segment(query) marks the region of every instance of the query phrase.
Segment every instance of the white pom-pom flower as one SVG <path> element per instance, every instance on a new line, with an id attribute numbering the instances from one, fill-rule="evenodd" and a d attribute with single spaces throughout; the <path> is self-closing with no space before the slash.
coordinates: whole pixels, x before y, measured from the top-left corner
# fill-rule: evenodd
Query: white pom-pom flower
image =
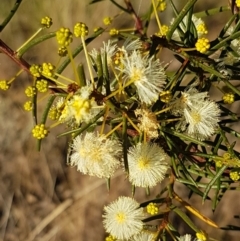
<path id="1" fill-rule="evenodd" d="M 144 143 L 140 143 L 135 146 L 130 148 L 128 152 L 129 177 L 129 181 L 135 186 L 142 187 L 152 187 L 163 180 L 169 166 L 168 162 L 169 158 L 167 154 L 165 153 L 163 149 L 156 144 Z"/>
<path id="2" fill-rule="evenodd" d="M 162 90 L 165 83 L 166 77 L 164 69 L 159 60 L 154 60 L 154 58 L 148 58 L 148 56 L 142 56 L 140 51 L 133 51 L 129 57 L 126 53 L 121 60 L 121 67 L 116 68 L 124 74 L 124 85 L 127 86 L 133 83 L 136 87 L 137 91 L 140 101 L 146 104 L 151 104 L 157 101 L 159 94 Z"/>
<path id="3" fill-rule="evenodd" d="M 123 197 L 123 196 L 118 198 L 118 199 L 107 206 L 104 207 L 103 223 L 106 230 L 109 233 L 114 237 L 118 239 L 122 239 L 125 240 L 141 232 L 143 228 L 143 224 L 142 220 L 145 216 L 144 213 L 143 208 L 140 208 L 140 206 L 138 202 L 137 202 L 133 199 L 129 197 Z"/>
<path id="4" fill-rule="evenodd" d="M 119 166 L 122 150 L 120 143 L 116 140 L 112 140 L 107 138 L 103 135 L 99 135 L 98 133 L 87 133 L 84 135 L 80 135 L 76 137 L 73 141 L 72 147 L 73 149 L 73 153 L 70 157 L 70 164 L 73 166 L 77 166 L 77 170 L 85 174 L 102 178 L 110 178 L 114 173 Z"/>

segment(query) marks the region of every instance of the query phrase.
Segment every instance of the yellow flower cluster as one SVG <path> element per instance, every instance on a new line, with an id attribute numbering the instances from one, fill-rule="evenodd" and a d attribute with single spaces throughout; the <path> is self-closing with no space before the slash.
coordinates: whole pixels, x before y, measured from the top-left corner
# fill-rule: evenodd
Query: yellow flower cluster
<path id="1" fill-rule="evenodd" d="M 105 240 L 106 241 L 116 241 L 116 238 L 114 236 L 110 235 L 106 237 Z"/>
<path id="2" fill-rule="evenodd" d="M 40 125 L 36 125 L 32 130 L 33 137 L 35 137 L 35 138 L 40 140 L 41 139 L 45 138 L 47 136 L 48 132 L 49 131 L 45 128 L 44 124 L 38 124 Z"/>
<path id="3" fill-rule="evenodd" d="M 201 38 L 199 39 L 198 39 L 195 45 L 197 51 L 201 52 L 199 53 L 204 53 L 210 48 L 210 44 L 208 39 L 206 38 Z"/>
<path id="4" fill-rule="evenodd" d="M 31 111 L 33 107 L 33 105 L 32 101 L 27 101 L 26 103 L 25 101 L 24 108 L 26 111 Z"/>
<path id="5" fill-rule="evenodd" d="M 120 65 L 121 61 L 122 57 L 123 59 L 124 53 L 120 51 L 119 51 L 115 53 L 114 58 L 114 64 L 116 65 Z"/>
<path id="6" fill-rule="evenodd" d="M 118 30 L 114 28 L 112 29 L 111 29 L 109 33 L 111 37 L 112 36 L 115 36 L 119 34 L 119 30 Z"/>
<path id="7" fill-rule="evenodd" d="M 222 165 L 226 165 L 230 167 L 240 167 L 240 160 L 236 157 L 231 155 L 229 152 L 225 152 L 222 157 L 220 161 L 220 159 L 216 160 L 216 162 L 215 162 L 217 167 L 222 167 Z"/>
<path id="8" fill-rule="evenodd" d="M 29 86 L 28 86 L 25 91 L 26 96 L 28 97 L 32 97 L 36 94 L 36 90 L 35 87 Z"/>
<path id="9" fill-rule="evenodd" d="M 221 168 L 222 166 L 223 165 L 221 160 L 217 160 L 215 161 L 216 167 Z"/>
<path id="10" fill-rule="evenodd" d="M 65 57 L 67 54 L 67 48 L 64 46 L 62 46 L 58 48 L 58 55 L 61 57 Z"/>
<path id="11" fill-rule="evenodd" d="M 73 40 L 73 35 L 69 28 L 65 28 L 63 27 L 61 28 L 56 32 L 56 36 L 58 44 L 62 46 L 69 46 L 69 45 Z"/>
<path id="12" fill-rule="evenodd" d="M 50 28 L 52 24 L 52 19 L 49 17 L 47 16 L 41 19 L 41 24 L 43 27 Z"/>
<path id="13" fill-rule="evenodd" d="M 224 103 L 227 104 L 231 104 L 235 101 L 235 97 L 233 93 L 225 93 L 222 98 Z"/>
<path id="14" fill-rule="evenodd" d="M 54 75 L 55 67 L 55 66 L 50 63 L 45 63 L 45 61 L 42 65 L 38 65 L 34 64 L 29 68 L 30 72 L 33 76 L 38 78 L 42 75 L 48 77 L 52 77 Z"/>
<path id="15" fill-rule="evenodd" d="M 239 172 L 235 171 L 231 171 L 230 174 L 230 178 L 234 181 L 238 181 L 240 179 Z"/>
<path id="16" fill-rule="evenodd" d="M 40 70 L 42 74 L 43 75 L 48 77 L 52 77 L 54 75 L 55 67 L 56 66 L 54 66 L 50 63 L 43 63 L 41 68 Z"/>
<path id="17" fill-rule="evenodd" d="M 48 88 L 48 81 L 43 79 L 36 82 L 36 87 L 38 91 L 43 93 L 46 92 L 47 92 Z"/>
<path id="18" fill-rule="evenodd" d="M 208 32 L 207 28 L 206 27 L 205 23 L 203 23 L 199 24 L 196 28 L 198 33 L 203 34 L 207 34 Z"/>
<path id="19" fill-rule="evenodd" d="M 87 116 L 88 112 L 89 114 L 92 107 L 93 102 L 94 103 L 93 99 L 84 99 L 80 96 L 76 95 L 75 94 L 69 103 L 68 101 L 61 114 L 60 120 L 64 120 L 69 118 L 69 114 L 71 113 L 73 115 L 77 122 L 79 124 L 84 117 L 85 116 Z"/>
<path id="20" fill-rule="evenodd" d="M 40 77 L 41 75 L 40 70 L 40 66 L 38 65 L 33 64 L 33 66 L 32 64 L 29 70 L 31 74 L 35 77 Z"/>
<path id="21" fill-rule="evenodd" d="M 113 19 L 110 17 L 105 17 L 103 20 L 104 25 L 108 26 L 109 25 L 112 23 Z"/>
<path id="22" fill-rule="evenodd" d="M 159 208 L 158 208 L 156 203 L 149 203 L 147 206 L 147 212 L 152 215 L 154 215 L 158 214 Z"/>
<path id="23" fill-rule="evenodd" d="M 48 115 L 49 115 L 49 118 L 53 120 L 58 120 L 59 119 L 61 115 L 61 111 L 56 108 L 58 107 L 51 107 L 51 108 Z"/>
<path id="24" fill-rule="evenodd" d="M 169 27 L 166 25 L 162 25 L 161 27 L 161 31 L 157 32 L 156 35 L 161 37 L 162 36 L 166 36 L 169 30 Z"/>
<path id="25" fill-rule="evenodd" d="M 164 36 L 168 33 L 169 29 L 170 28 L 166 25 L 162 25 L 161 30 L 163 36 Z"/>
<path id="26" fill-rule="evenodd" d="M 0 89 L 4 90 L 8 90 L 10 86 L 10 84 L 7 84 L 9 83 L 5 80 L 1 80 L 0 83 Z"/>
<path id="27" fill-rule="evenodd" d="M 76 23 L 74 27 L 74 31 L 73 31 L 75 36 L 78 37 L 84 37 L 88 35 L 88 28 L 85 23 L 79 22 L 80 23 Z"/>
<path id="28" fill-rule="evenodd" d="M 240 7 L 240 0 L 236 0 L 235 3 L 237 7 Z"/>
<path id="29" fill-rule="evenodd" d="M 172 94 L 170 90 L 166 90 L 168 91 L 162 91 L 162 93 L 160 93 L 160 100 L 165 103 L 169 103 L 172 99 Z"/>
<path id="30" fill-rule="evenodd" d="M 206 241 L 207 239 L 206 234 L 203 232 L 200 232 L 196 233 L 197 240 L 200 241 Z"/>
<path id="31" fill-rule="evenodd" d="M 162 12 L 166 9 L 167 5 L 165 1 L 166 0 L 158 0 L 158 9 L 157 7 L 158 11 Z"/>

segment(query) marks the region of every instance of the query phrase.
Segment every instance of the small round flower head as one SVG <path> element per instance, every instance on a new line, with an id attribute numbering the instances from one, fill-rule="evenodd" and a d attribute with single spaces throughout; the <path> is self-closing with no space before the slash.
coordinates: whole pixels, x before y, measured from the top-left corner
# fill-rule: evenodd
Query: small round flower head
<path id="1" fill-rule="evenodd" d="M 127 38 L 124 42 L 122 47 L 118 49 L 115 53 L 114 58 L 114 64 L 116 65 L 120 65 L 121 61 L 124 57 L 124 56 L 132 53 L 132 51 L 141 50 L 143 47 L 142 43 L 139 38 L 135 39 L 131 38 Z"/>
<path id="2" fill-rule="evenodd" d="M 172 97 L 172 92 L 169 90 L 165 91 L 162 91 L 162 93 L 160 93 L 160 100 L 165 103 L 169 103 L 172 99 L 173 95 Z"/>
<path id="3" fill-rule="evenodd" d="M 0 89 L 5 90 L 5 91 L 9 89 L 10 88 L 10 84 L 5 80 L 1 80 L 0 83 Z"/>
<path id="4" fill-rule="evenodd" d="M 230 153 L 228 152 L 226 152 L 223 154 L 223 158 L 226 160 L 230 160 L 232 158 Z"/>
<path id="5" fill-rule="evenodd" d="M 167 5 L 165 0 L 158 0 L 158 6 L 157 10 L 161 12 L 162 12 L 166 9 Z"/>
<path id="6" fill-rule="evenodd" d="M 58 48 L 58 55 L 61 57 L 65 57 L 66 56 L 68 52 L 67 53 L 67 48 L 64 46 L 62 46 Z"/>
<path id="7" fill-rule="evenodd" d="M 147 213 L 152 214 L 150 215 L 154 215 L 158 214 L 159 209 L 156 203 L 152 203 L 152 202 L 148 204 L 147 207 Z"/>
<path id="8" fill-rule="evenodd" d="M 114 236 L 110 235 L 108 235 L 105 239 L 105 241 L 118 241 Z"/>
<path id="9" fill-rule="evenodd" d="M 197 25 L 197 32 L 198 32 L 200 36 L 204 34 L 207 34 L 208 32 L 207 28 L 206 27 L 205 23 L 200 23 L 202 24 Z"/>
<path id="10" fill-rule="evenodd" d="M 167 34 L 169 30 L 169 26 L 165 25 L 162 25 L 162 34 L 165 35 Z"/>
<path id="11" fill-rule="evenodd" d="M 115 50 L 114 61 L 115 65 L 120 65 L 121 61 L 124 57 L 126 55 L 128 55 L 132 53 L 132 51 L 141 50 L 143 47 L 142 43 L 139 38 L 135 39 L 131 38 L 127 38 L 124 42 L 121 48 L 117 48 L 119 49 L 116 51 Z"/>
<path id="12" fill-rule="evenodd" d="M 109 30 L 111 31 L 109 32 L 110 36 L 115 36 L 119 34 L 119 30 L 118 30 L 114 28 Z"/>
<path id="13" fill-rule="evenodd" d="M 73 149 L 73 153 L 70 158 L 70 164 L 73 166 L 77 166 L 77 170 L 83 173 L 83 174 L 87 174 L 91 176 L 96 176 L 100 178 L 110 178 L 114 173 L 119 166 L 120 162 L 121 152 L 121 147 L 120 143 L 116 140 L 106 138 L 105 136 L 98 133 L 90 133 L 88 132 L 84 135 L 82 134 L 76 137 L 73 141 L 72 147 Z"/>
<path id="14" fill-rule="evenodd" d="M 146 104 L 152 104 L 158 100 L 159 94 L 162 90 L 163 85 L 164 86 L 166 78 L 165 72 L 159 60 L 154 60 L 153 57 L 149 59 L 147 55 L 143 57 L 139 51 L 133 51 L 130 56 L 126 55 L 121 59 L 122 68 L 115 67 L 125 75 L 125 85 L 128 81 L 133 82 L 137 89 L 138 94 L 140 101 Z"/>
<path id="15" fill-rule="evenodd" d="M 84 122 L 88 123 L 91 119 L 99 113 L 100 109 L 97 104 L 93 97 L 91 99 L 90 95 L 92 92 L 92 87 L 86 86 L 85 86 L 81 88 L 73 95 L 73 97 L 66 102 L 62 110 L 62 113 L 59 119 L 62 123 L 63 122 L 74 120 L 78 125 L 83 122 Z"/>
<path id="16" fill-rule="evenodd" d="M 74 35 L 77 37 L 84 37 L 88 35 L 88 28 L 85 23 L 79 22 L 75 24 L 74 29 Z"/>
<path id="17" fill-rule="evenodd" d="M 40 71 L 41 67 L 42 66 L 33 64 L 30 68 L 31 69 L 29 69 L 31 74 L 35 77 L 40 77 L 41 75 Z"/>
<path id="18" fill-rule="evenodd" d="M 94 115 L 91 111 L 93 107 L 97 107 L 97 105 L 94 99 L 93 98 L 89 99 L 83 98 L 82 96 L 78 95 L 74 95 L 70 102 L 69 103 L 69 107 L 71 110 L 75 119 L 78 124 L 83 121 L 87 122 L 92 119 L 92 118 Z"/>
<path id="19" fill-rule="evenodd" d="M 130 241 L 154 241 L 156 237 L 156 235 L 153 235 L 155 234 L 147 231 L 141 231 L 140 233 L 135 235 L 130 238 Z"/>
<path id="20" fill-rule="evenodd" d="M 109 25 L 112 23 L 113 19 L 110 17 L 105 17 L 103 20 L 104 25 L 108 26 Z"/>
<path id="21" fill-rule="evenodd" d="M 197 232 L 196 235 L 196 241 L 207 241 L 207 234 L 205 232 L 201 231 L 202 232 Z"/>
<path id="22" fill-rule="evenodd" d="M 165 25 L 162 25 L 161 27 L 161 31 L 160 31 L 155 35 L 162 36 L 166 36 L 169 30 L 169 26 Z"/>
<path id="23" fill-rule="evenodd" d="M 121 64 L 122 57 L 123 59 L 124 53 L 121 51 L 117 51 L 114 56 L 114 63 L 117 67 L 118 66 Z"/>
<path id="24" fill-rule="evenodd" d="M 234 181 L 238 181 L 240 178 L 239 172 L 235 171 L 231 171 L 229 175 L 230 175 L 230 179 Z"/>
<path id="25" fill-rule="evenodd" d="M 49 17 L 47 16 L 41 19 L 41 25 L 46 28 L 50 28 L 50 27 L 52 24 L 52 19 Z"/>
<path id="26" fill-rule="evenodd" d="M 40 140 L 41 139 L 45 138 L 47 136 L 48 132 L 49 131 L 45 128 L 44 124 L 38 124 L 40 125 L 36 125 L 32 130 L 32 134 L 34 138 L 35 136 L 35 138 Z"/>
<path id="27" fill-rule="evenodd" d="M 59 29 L 56 33 L 56 35 L 57 41 L 59 45 L 67 47 L 73 40 L 73 35 L 69 29 L 70 28 L 65 28 L 63 27 Z"/>
<path id="28" fill-rule="evenodd" d="M 118 199 L 107 206 L 104 207 L 103 223 L 106 230 L 109 233 L 113 236 L 119 239 L 128 239 L 134 235 L 135 235 L 141 232 L 143 228 L 143 224 L 142 220 L 144 217 L 144 213 L 143 208 L 140 208 L 140 205 L 133 199 L 129 197 L 119 197 Z"/>
<path id="29" fill-rule="evenodd" d="M 236 0 L 235 2 L 237 7 L 240 7 L 240 0 Z"/>
<path id="30" fill-rule="evenodd" d="M 54 105 L 51 106 L 53 107 L 51 107 L 48 115 L 50 119 L 55 120 L 59 120 L 61 115 L 62 115 L 62 113 L 64 109 L 65 102 L 65 98 L 61 97 L 60 97 Z M 64 122 L 63 120 L 62 122 Z"/>
<path id="31" fill-rule="evenodd" d="M 197 30 L 198 36 L 198 37 L 202 37 L 201 36 L 208 33 L 207 27 L 206 26 L 204 22 L 201 18 L 199 18 L 194 15 L 192 15 L 192 20 Z M 187 22 L 187 16 L 185 21 Z"/>
<path id="32" fill-rule="evenodd" d="M 136 146 L 129 148 L 128 154 L 129 176 L 129 180 L 134 186 L 143 187 L 152 187 L 156 185 L 164 179 L 166 173 L 169 166 L 168 161 L 169 157 L 167 155 L 163 150 L 163 149 L 156 144 L 152 143 L 138 143 Z"/>
<path id="33" fill-rule="evenodd" d="M 141 131 L 146 133 L 149 138 L 157 138 L 159 134 L 158 133 L 159 125 L 155 114 L 149 110 L 147 109 L 136 109 L 135 111 L 135 115 L 137 116 L 140 123 L 139 122 L 138 126 Z"/>
<path id="34" fill-rule="evenodd" d="M 216 162 L 216 166 L 218 167 L 222 167 L 224 165 L 230 167 L 239 168 L 240 166 L 240 162 L 239 158 L 238 158 L 235 156 L 229 153 L 230 152 L 225 152 L 222 157 L 221 159 L 213 160 Z"/>
<path id="35" fill-rule="evenodd" d="M 43 63 L 40 69 L 41 74 L 44 76 L 48 77 L 52 77 L 54 75 L 55 67 L 55 66 L 50 63 Z"/>
<path id="36" fill-rule="evenodd" d="M 42 93 L 47 92 L 48 88 L 48 81 L 43 79 L 42 80 L 38 80 L 36 83 L 36 87 L 38 91 Z"/>
<path id="37" fill-rule="evenodd" d="M 179 241 L 192 241 L 192 236 L 189 234 L 187 234 L 178 238 Z"/>
<path id="38" fill-rule="evenodd" d="M 221 168 L 223 165 L 222 161 L 220 160 L 216 160 L 215 163 L 216 167 Z"/>
<path id="39" fill-rule="evenodd" d="M 186 130 L 189 135 L 194 137 L 200 140 L 203 140 L 208 138 L 212 136 L 215 132 L 218 126 L 218 123 L 220 114 L 220 110 L 218 106 L 215 102 L 207 100 L 203 101 L 205 102 L 200 102 L 197 106 L 193 107 L 190 109 L 188 108 L 184 109 L 184 115 L 185 121 L 187 125 L 187 130 Z M 184 126 L 185 124 L 183 120 Z"/>
<path id="40" fill-rule="evenodd" d="M 116 52 L 115 50 L 113 61 L 114 60 L 114 65 L 118 66 L 122 63 L 121 62 L 125 55 L 131 54 L 132 51 L 141 50 L 143 48 L 142 43 L 139 38 L 135 39 L 127 38 L 123 44 L 122 47 L 119 47 Z"/>
<path id="41" fill-rule="evenodd" d="M 58 120 L 61 114 L 57 109 L 55 106 L 52 106 L 49 111 L 48 115 L 51 120 Z"/>
<path id="42" fill-rule="evenodd" d="M 36 88 L 31 86 L 28 86 L 25 91 L 26 96 L 29 97 L 33 97 L 36 93 Z"/>
<path id="43" fill-rule="evenodd" d="M 197 51 L 201 52 L 199 53 L 204 53 L 210 48 L 210 44 L 208 39 L 206 38 L 201 38 L 199 39 L 198 39 L 195 45 Z"/>
<path id="44" fill-rule="evenodd" d="M 235 100 L 235 98 L 234 93 L 228 92 L 229 93 L 225 93 L 222 98 L 224 103 L 227 104 L 232 104 Z"/>
<path id="45" fill-rule="evenodd" d="M 31 111 L 33 107 L 33 105 L 32 101 L 27 101 L 26 103 L 25 101 L 24 108 L 26 111 Z"/>

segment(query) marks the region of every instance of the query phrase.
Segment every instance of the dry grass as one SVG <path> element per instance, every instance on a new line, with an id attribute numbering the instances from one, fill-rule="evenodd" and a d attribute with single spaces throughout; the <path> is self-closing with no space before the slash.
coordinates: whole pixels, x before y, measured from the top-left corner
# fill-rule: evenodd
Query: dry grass
<path id="1" fill-rule="evenodd" d="M 25 74 L 15 82 L 12 89 L 6 93 L 0 92 L 0 206 L 0 240 L 11 241 L 31 241 L 35 240 L 52 241 L 103 240 L 104 234 L 101 219 L 103 205 L 113 200 L 119 195 L 130 195 L 131 189 L 129 184 L 121 174 L 117 174 L 112 181 L 112 188 L 109 194 L 104 181 L 96 178 L 84 176 L 77 172 L 75 168 L 68 167 L 65 163 L 67 138 L 58 138 L 54 137 L 63 131 L 59 129 L 53 130 L 42 146 L 42 151 L 38 154 L 34 141 L 31 136 L 32 121 L 30 116 L 23 111 L 22 104 L 26 101 L 22 96 L 24 89 L 30 82 L 30 77 Z M 53 29 L 63 26 L 71 26 L 78 21 L 88 22 L 90 29 L 98 25 L 103 16 L 114 15 L 119 11 L 106 0 L 99 10 L 99 5 L 97 11 L 91 6 L 86 7 L 86 1 L 71 0 L 71 5 L 68 1 L 50 0 L 25 0 L 14 18 L 1 35 L 2 39 L 16 50 L 36 29 L 40 18 L 45 15 L 50 15 L 54 22 Z M 221 225 L 225 225 L 232 216 L 229 212 L 230 206 L 233 211 L 238 210 L 238 204 L 230 201 L 233 197 L 231 193 L 219 206 L 215 215 L 212 215 L 208 203 L 203 207 L 199 202 L 199 198 L 195 197 L 191 202 L 198 207 L 208 216 L 212 218 Z M 56 54 L 49 54 L 55 48 L 55 40 L 50 40 L 48 43 L 31 49 L 24 57 L 31 63 L 40 63 L 44 61 L 56 61 Z M 0 54 L 0 79 L 11 78 L 19 68 L 5 56 Z M 15 1 L 0 1 L 0 21 L 4 20 L 4 15 L 8 12 Z M 224 236 L 225 232 L 209 229 L 210 235 L 216 238 L 222 237 L 222 240 L 233 240 L 233 236 Z M 137 190 L 136 198 L 141 202 L 145 199 L 143 190 Z M 119 23 L 123 26 L 128 26 L 129 18 L 122 17 Z M 186 191 L 180 184 L 177 192 L 184 194 Z M 148 199 L 153 198 L 159 190 L 155 190 Z M 207 229 L 207 225 L 198 222 L 203 229 Z M 181 227 L 178 219 L 174 219 L 177 225 Z M 101 45 L 101 39 L 95 45 Z M 143 4 L 140 10 L 145 9 Z M 135 6 L 139 5 L 135 0 Z M 237 196 L 234 192 L 235 201 Z M 72 72 L 68 71 L 70 77 Z"/>

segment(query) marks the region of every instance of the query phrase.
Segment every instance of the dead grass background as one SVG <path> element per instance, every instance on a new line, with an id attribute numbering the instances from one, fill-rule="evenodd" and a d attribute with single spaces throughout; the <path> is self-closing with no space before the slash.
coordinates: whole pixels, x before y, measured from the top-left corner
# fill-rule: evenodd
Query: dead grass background
<path id="1" fill-rule="evenodd" d="M 103 206 L 113 200 L 120 195 L 131 195 L 131 187 L 120 172 L 116 174 L 112 181 L 112 188 L 108 194 L 105 182 L 97 178 L 84 176 L 77 172 L 75 168 L 71 168 L 66 165 L 66 156 L 67 138 L 55 138 L 63 129 L 57 128 L 51 132 L 47 139 L 43 141 L 41 153 L 36 151 L 36 144 L 31 135 L 32 122 L 30 114 L 25 113 L 22 106 L 26 100 L 23 96 L 24 88 L 31 83 L 31 79 L 27 74 L 23 74 L 14 83 L 10 91 L 0 93 L 0 235 L 0 240 L 11 241 L 31 241 L 35 240 L 48 241 L 81 241 L 104 240 L 104 232 L 101 220 Z M 24 0 L 18 12 L 0 36 L 11 48 L 16 49 L 38 28 L 40 18 L 46 15 L 53 17 L 52 31 L 62 26 L 71 27 L 78 21 L 86 22 L 90 29 L 100 24 L 104 16 L 114 16 L 119 10 L 108 1 L 104 1 L 100 4 L 87 6 L 88 1 L 80 0 L 63 1 L 55 0 Z M 220 226 L 226 225 L 230 220 L 232 224 L 240 225 L 232 216 L 239 213 L 239 193 L 229 192 L 219 205 L 214 215 L 207 201 L 202 207 L 199 197 L 194 197 L 190 201 L 195 207 L 200 208 L 203 213 L 217 222 Z M 57 56 L 52 52 L 56 50 L 55 40 L 49 40 L 48 42 L 31 49 L 24 57 L 29 63 L 56 62 Z M 20 69 L 5 56 L 0 54 L 0 79 L 9 79 Z M 222 240 L 239 240 L 240 234 L 212 229 L 200 221 L 196 221 L 200 227 L 210 233 L 212 237 Z M 2 21 L 15 2 L 14 0 L 0 0 L 0 23 Z M 159 192 L 160 186 L 152 192 L 150 197 L 145 197 L 144 190 L 137 189 L 136 199 L 140 202 L 152 198 Z M 117 23 L 122 27 L 129 27 L 130 17 L 122 16 Z M 190 230 L 175 217 L 171 217 L 175 224 L 179 226 L 183 233 Z M 219 22 L 213 21 L 210 28 L 218 30 L 225 19 L 221 18 Z M 187 192 L 183 186 L 178 185 L 177 192 L 181 193 L 183 197 L 187 198 Z M 149 2 L 143 0 L 139 12 L 144 11 Z M 204 10 L 206 1 L 199 1 L 198 8 Z M 94 43 L 96 47 L 100 46 L 106 35 Z M 140 1 L 134 0 L 134 6 L 138 9 Z M 71 77 L 73 72 L 66 69 L 65 74 Z M 206 2 L 215 6 L 216 1 Z M 171 18 L 170 12 L 165 18 Z M 210 36 L 215 33 L 210 31 Z M 168 61 L 172 56 L 167 56 Z"/>

